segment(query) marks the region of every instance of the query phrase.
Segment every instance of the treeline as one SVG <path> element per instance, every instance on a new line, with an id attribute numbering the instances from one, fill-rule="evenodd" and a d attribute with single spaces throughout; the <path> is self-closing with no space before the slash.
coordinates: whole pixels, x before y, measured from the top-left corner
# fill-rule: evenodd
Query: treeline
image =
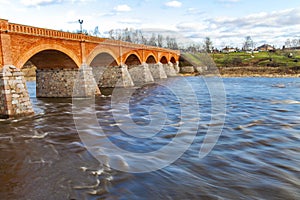
<path id="1" fill-rule="evenodd" d="M 125 28 L 127 29 L 117 29 L 115 30 L 113 29 L 108 32 L 109 38 L 115 40 L 119 40 L 133 43 L 137 44 L 141 44 L 159 47 L 167 48 L 175 50 L 179 50 L 179 46 L 177 41 L 175 37 L 168 36 L 164 36 L 163 34 L 151 32 L 144 32 L 141 30 L 137 30 L 131 29 Z"/>
<path id="2" fill-rule="evenodd" d="M 199 42 L 194 42 L 188 41 L 182 42 L 177 40 L 178 36 L 175 32 L 171 32 L 165 31 L 167 32 L 154 30 L 156 31 L 147 30 L 143 31 L 138 29 L 136 30 L 131 28 L 131 29 L 127 28 L 123 29 L 112 29 L 107 32 L 100 33 L 98 25 L 92 30 L 85 30 L 87 29 L 73 31 L 72 33 L 80 33 L 92 36 L 101 37 L 106 37 L 113 40 L 119 40 L 133 43 L 159 47 L 191 52 L 211 52 L 213 48 L 212 46 L 212 42 L 209 37 L 206 37 L 203 43 Z M 69 32 L 71 31 L 66 31 Z"/>
<path id="3" fill-rule="evenodd" d="M 285 45 L 284 48 L 291 48 L 300 47 L 300 39 L 288 39 L 285 41 Z"/>

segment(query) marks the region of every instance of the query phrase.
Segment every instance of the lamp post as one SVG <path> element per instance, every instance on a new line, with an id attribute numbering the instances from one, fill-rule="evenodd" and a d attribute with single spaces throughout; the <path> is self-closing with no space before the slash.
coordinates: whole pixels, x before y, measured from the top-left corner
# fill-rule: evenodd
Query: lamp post
<path id="1" fill-rule="evenodd" d="M 80 25 L 80 32 L 82 35 L 83 31 L 82 28 L 83 20 L 79 19 L 78 21 Z"/>

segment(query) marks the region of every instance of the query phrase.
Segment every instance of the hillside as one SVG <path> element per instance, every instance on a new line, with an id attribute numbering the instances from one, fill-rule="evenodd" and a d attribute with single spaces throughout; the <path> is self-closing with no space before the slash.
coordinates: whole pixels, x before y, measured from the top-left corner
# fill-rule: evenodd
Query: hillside
<path id="1" fill-rule="evenodd" d="M 222 53 L 213 53 L 209 54 L 210 59 L 204 57 L 208 57 L 207 54 L 199 53 L 192 54 L 188 53 L 183 54 L 182 62 L 180 63 L 181 67 L 192 65 L 195 66 L 216 66 L 221 76 L 256 76 L 277 77 L 292 76 L 296 77 L 300 77 L 300 51 L 278 51 L 274 52 L 257 52 L 252 54 L 244 52 Z M 214 61 L 215 65 L 211 63 Z"/>
<path id="2" fill-rule="evenodd" d="M 240 52 L 223 54 L 225 53 L 211 54 L 219 70 L 221 75 L 226 76 L 300 76 L 300 51 L 283 51 L 279 50 L 275 52 L 259 52 L 251 54 L 251 53 Z"/>

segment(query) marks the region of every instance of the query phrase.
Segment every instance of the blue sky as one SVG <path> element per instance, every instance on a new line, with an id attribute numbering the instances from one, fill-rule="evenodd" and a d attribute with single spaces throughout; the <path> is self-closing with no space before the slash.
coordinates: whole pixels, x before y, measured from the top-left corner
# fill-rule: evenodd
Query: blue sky
<path id="1" fill-rule="evenodd" d="M 11 22 L 18 23 L 47 28 L 73 31 L 79 28 L 78 19 L 83 19 L 83 29 L 92 30 L 97 26 L 102 34 L 112 29 L 124 28 L 145 29 L 161 29 L 174 31 L 189 41 L 203 42 L 205 37 L 210 37 L 215 47 L 219 48 L 227 46 L 241 47 L 244 41 L 246 36 L 251 36 L 256 45 L 268 43 L 281 47 L 287 39 L 300 39 L 300 0 L 186 0 L 107 0 L 103 1 L 89 0 L 21 0 L 17 1 L 7 0 L 0 0 L 0 18 L 7 19 Z"/>

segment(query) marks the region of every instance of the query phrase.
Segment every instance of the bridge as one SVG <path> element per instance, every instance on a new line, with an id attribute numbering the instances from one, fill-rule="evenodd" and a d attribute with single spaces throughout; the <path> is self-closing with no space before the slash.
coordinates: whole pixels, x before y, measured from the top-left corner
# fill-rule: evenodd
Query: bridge
<path id="1" fill-rule="evenodd" d="M 75 96 L 86 97 L 100 93 L 99 87 L 123 87 L 132 86 L 143 83 L 152 82 L 156 79 L 166 78 L 169 76 L 174 76 L 180 71 L 178 67 L 180 52 L 168 49 L 120 41 L 113 40 L 85 35 L 54 30 L 12 23 L 4 19 L 0 19 L 0 118 L 5 118 L 32 114 L 33 112 L 24 77 L 20 70 L 29 61 L 37 67 L 36 74 L 36 97 L 71 97 Z M 80 86 L 74 91 L 74 84 Z"/>

